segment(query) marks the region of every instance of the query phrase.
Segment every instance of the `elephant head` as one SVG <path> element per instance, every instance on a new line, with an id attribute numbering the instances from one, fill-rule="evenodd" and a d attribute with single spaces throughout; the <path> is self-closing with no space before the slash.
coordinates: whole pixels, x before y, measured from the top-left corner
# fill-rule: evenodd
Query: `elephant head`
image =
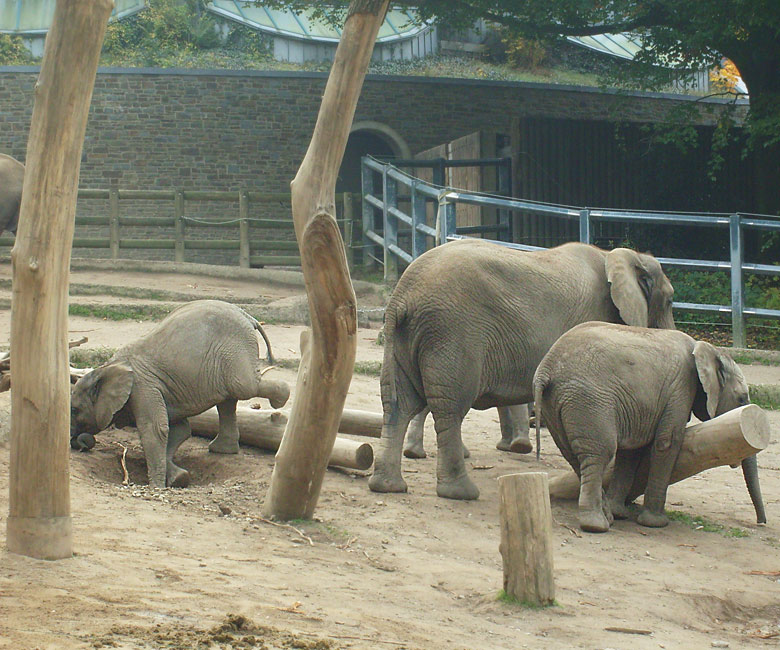
<path id="1" fill-rule="evenodd" d="M 694 405 L 694 413 L 700 420 L 704 421 L 749 403 L 749 389 L 743 374 L 738 365 L 727 355 L 719 352 L 714 346 L 699 340 L 695 345 L 693 352 L 700 385 Z M 766 523 L 766 515 L 760 485 L 756 455 L 744 459 L 741 464 L 745 482 L 756 512 L 758 523 Z"/>
<path id="2" fill-rule="evenodd" d="M 126 404 L 130 396 L 134 381 L 134 373 L 130 365 L 122 361 L 114 361 L 106 364 L 84 375 L 74 386 L 71 396 L 71 437 L 84 433 L 96 434 L 108 427 L 116 415 Z"/>
<path id="3" fill-rule="evenodd" d="M 617 248 L 606 254 L 605 265 L 612 300 L 619 312 L 620 317 L 625 324 L 633 326 L 666 329 L 675 329 L 672 311 L 672 298 L 674 291 L 670 282 L 663 272 L 660 263 L 651 255 L 638 253 L 626 248 Z"/>

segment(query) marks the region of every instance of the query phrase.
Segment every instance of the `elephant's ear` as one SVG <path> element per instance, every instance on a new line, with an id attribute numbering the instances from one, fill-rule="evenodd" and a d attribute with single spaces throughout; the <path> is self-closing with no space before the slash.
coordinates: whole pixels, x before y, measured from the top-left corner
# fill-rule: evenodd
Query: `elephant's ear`
<path id="1" fill-rule="evenodd" d="M 133 384 L 134 376 L 132 368 L 126 362 L 115 362 L 99 368 L 94 371 L 98 376 L 94 380 L 94 389 L 96 393 L 95 406 L 96 422 L 100 430 L 107 428 L 110 424 L 114 416 L 126 403 L 129 398 Z"/>
<path id="2" fill-rule="evenodd" d="M 697 373 L 702 386 L 707 396 L 707 402 L 706 406 L 708 415 L 712 418 L 716 413 L 722 387 L 721 376 L 721 369 L 722 363 L 718 352 L 715 347 L 708 343 L 703 341 L 697 341 L 694 346 L 693 353 L 695 360 Z"/>
<path id="3" fill-rule="evenodd" d="M 624 323 L 631 326 L 648 327 L 648 298 L 652 284 L 652 277 L 642 263 L 641 259 L 637 253 L 629 249 L 623 248 L 618 248 L 609 252 L 606 257 L 605 265 L 611 298 L 619 313 Z"/>

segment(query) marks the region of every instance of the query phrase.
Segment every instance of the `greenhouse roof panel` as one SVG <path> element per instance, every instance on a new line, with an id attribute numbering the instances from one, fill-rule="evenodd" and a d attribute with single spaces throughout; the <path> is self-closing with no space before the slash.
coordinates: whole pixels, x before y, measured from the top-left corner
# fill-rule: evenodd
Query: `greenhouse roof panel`
<path id="1" fill-rule="evenodd" d="M 53 19 L 56 4 L 56 0 L 0 0 L 0 32 L 7 33 L 46 33 L 50 27 Z M 137 12 L 145 7 L 145 0 L 114 0 L 115 7 L 111 14 L 112 19 L 122 18 Z"/>
<path id="2" fill-rule="evenodd" d="M 290 10 L 271 9 L 260 5 L 248 4 L 241 0 L 213 0 L 207 4 L 207 8 L 215 13 L 240 22 L 269 33 L 301 39 L 334 42 L 339 40 L 340 32 L 337 28 L 313 17 L 311 10 L 297 13 Z M 390 10 L 378 33 L 377 41 L 391 41 L 411 37 L 428 26 L 416 22 L 408 12 L 400 10 Z"/>
<path id="3" fill-rule="evenodd" d="M 633 59 L 642 46 L 641 41 L 628 34 L 621 33 L 619 34 L 602 34 L 590 36 L 569 36 L 568 39 L 573 42 L 583 46 L 600 52 L 627 59 Z"/>

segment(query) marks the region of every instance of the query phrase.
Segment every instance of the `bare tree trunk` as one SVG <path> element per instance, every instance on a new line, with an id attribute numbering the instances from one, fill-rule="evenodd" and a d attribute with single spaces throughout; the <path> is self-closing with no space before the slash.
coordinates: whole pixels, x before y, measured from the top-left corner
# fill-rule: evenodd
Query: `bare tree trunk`
<path id="1" fill-rule="evenodd" d="M 44 559 L 57 559 L 72 556 L 69 480 L 69 404 L 70 392 L 67 333 L 69 271 L 81 153 L 100 49 L 113 2 L 109 0 L 58 0 L 51 29 L 47 36 L 41 71 L 35 89 L 35 101 L 28 143 L 25 177 L 17 236 L 12 253 L 13 277 L 11 340 L 11 364 L 14 369 L 12 401 L 9 515 L 7 523 L 7 542 L 9 551 Z"/>
<path id="2" fill-rule="evenodd" d="M 312 323 L 310 340 L 307 331 L 301 339 L 302 359 L 298 374 L 295 400 L 276 460 L 265 508 L 266 514 L 280 519 L 311 518 L 315 509 L 351 379 L 356 349 L 356 303 L 343 244 L 335 218 L 335 184 L 361 88 L 379 28 L 385 16 L 389 0 L 353 0 L 333 63 L 309 149 L 291 186 L 293 219 L 298 242 Z"/>

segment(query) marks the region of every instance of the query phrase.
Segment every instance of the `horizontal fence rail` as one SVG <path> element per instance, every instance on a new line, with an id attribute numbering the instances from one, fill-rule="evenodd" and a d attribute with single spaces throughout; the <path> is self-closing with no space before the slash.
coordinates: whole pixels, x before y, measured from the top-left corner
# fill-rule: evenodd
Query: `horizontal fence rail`
<path id="1" fill-rule="evenodd" d="M 124 250 L 171 250 L 175 262 L 185 262 L 187 251 L 237 251 L 237 264 L 243 268 L 266 266 L 300 266 L 300 257 L 291 214 L 290 193 L 269 193 L 250 190 L 229 191 L 177 190 L 139 190 L 82 188 L 78 192 L 78 201 L 108 200 L 108 216 L 76 216 L 76 227 L 109 227 L 108 237 L 74 236 L 72 248 L 99 249 L 109 250 L 111 259 L 118 259 Z M 186 216 L 186 203 L 205 201 L 231 203 L 237 206 L 235 219 L 208 219 Z M 129 203 L 134 201 L 150 201 L 162 204 L 173 204 L 173 216 L 122 216 L 122 202 Z M 347 255 L 351 266 L 353 249 L 351 245 L 353 212 L 351 193 L 337 195 L 337 207 L 341 209 L 338 221 L 347 244 Z M 250 205 L 284 205 L 291 218 L 257 218 L 249 216 Z M 238 238 L 188 238 L 187 233 L 194 229 L 235 230 L 238 226 Z M 151 227 L 162 229 L 155 237 L 133 238 L 122 235 L 122 228 Z M 14 237 L 0 237 L 0 246 L 13 247 Z M 258 236 L 275 230 L 277 239 Z"/>
<path id="2" fill-rule="evenodd" d="M 362 160 L 363 180 L 363 219 L 364 261 L 371 259 L 384 263 L 386 280 L 397 279 L 399 259 L 408 264 L 429 248 L 473 234 L 457 226 L 456 205 L 461 204 L 488 206 L 508 212 L 520 212 L 526 215 L 546 215 L 579 222 L 579 242 L 594 243 L 593 226 L 598 221 L 708 227 L 728 230 L 730 246 L 730 259 L 725 261 L 667 258 L 657 258 L 663 266 L 698 271 L 720 271 L 730 273 L 731 303 L 727 305 L 674 302 L 674 308 L 695 312 L 731 314 L 733 346 L 746 347 L 745 318 L 750 317 L 780 319 L 780 310 L 753 308 L 745 305 L 744 273 L 780 277 L 780 265 L 751 264 L 744 260 L 744 239 L 746 230 L 751 229 L 780 232 L 780 218 L 764 215 L 728 214 L 668 213 L 573 207 L 486 195 L 435 185 L 410 176 L 387 163 L 367 157 Z M 398 210 L 397 186 L 407 187 L 410 193 L 411 215 Z M 404 250 L 399 245 L 399 222 L 408 227 L 412 250 Z M 488 240 L 500 245 L 520 250 L 539 250 L 543 247 L 506 241 Z M 435 206 L 435 227 L 428 226 L 426 206 L 431 201 Z M 384 227 L 381 233 L 376 232 L 374 210 L 381 211 Z M 375 192 L 373 180 L 374 174 L 380 174 L 383 180 L 381 193 Z M 374 246 L 383 248 L 382 260 L 370 252 Z"/>

